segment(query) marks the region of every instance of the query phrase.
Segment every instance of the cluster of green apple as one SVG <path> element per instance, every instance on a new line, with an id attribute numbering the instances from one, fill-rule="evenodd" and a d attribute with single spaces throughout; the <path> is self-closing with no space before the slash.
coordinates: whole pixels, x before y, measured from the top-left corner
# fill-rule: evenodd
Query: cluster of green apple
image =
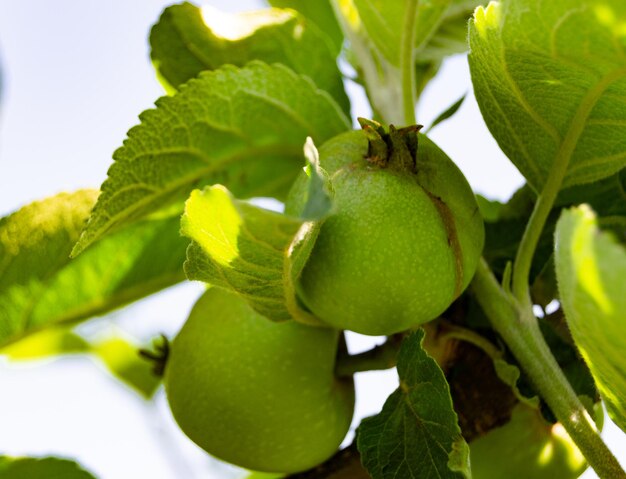
<path id="1" fill-rule="evenodd" d="M 300 276 L 297 291 L 300 302 L 327 327 L 315 327 L 292 321 L 274 324 L 253 310 L 242 297 L 212 286 L 198 302 L 171 347 L 165 373 L 165 384 L 171 409 L 182 430 L 203 449 L 221 459 L 251 470 L 286 473 L 301 471 L 323 462 L 337 450 L 350 427 L 354 406 L 353 378 L 336 378 L 335 370 L 338 349 L 342 347 L 343 329 L 370 335 L 389 335 L 418 326 L 439 316 L 466 288 L 474 272 L 483 247 L 483 225 L 472 190 L 454 163 L 415 127 L 385 130 L 373 122 L 366 122 L 363 130 L 347 132 L 327 142 L 320 149 L 320 166 L 326 178 L 333 205 L 331 214 L 324 220 L 308 260 Z M 293 186 L 286 205 L 286 213 L 297 217 L 307 201 L 307 177 L 304 173 Z"/>

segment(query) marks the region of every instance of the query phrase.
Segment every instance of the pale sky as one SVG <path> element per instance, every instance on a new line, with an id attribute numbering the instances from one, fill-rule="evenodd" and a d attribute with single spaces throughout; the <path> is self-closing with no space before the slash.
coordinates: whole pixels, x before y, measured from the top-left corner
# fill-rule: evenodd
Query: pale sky
<path id="1" fill-rule="evenodd" d="M 113 152 L 122 142 L 128 129 L 138 122 L 137 116 L 163 94 L 149 60 L 147 37 L 150 28 L 168 2 L 157 0 L 60 0 L 0 1 L 0 56 L 4 75 L 0 117 L 0 215 L 4 215 L 33 200 L 82 187 L 98 187 L 105 178 Z M 154 479 L 203 479 L 241 477 L 241 473 L 208 457 L 180 433 L 170 417 L 162 392 L 149 407 L 142 400 L 109 377 L 100 366 L 81 356 L 42 363 L 9 364 L 0 359 L 0 452 L 12 455 L 57 455 L 74 458 L 101 479 L 135 479 L 142 476 Z M 499 150 L 484 126 L 471 92 L 467 63 L 462 55 L 448 61 L 437 79 L 427 91 L 418 111 L 418 121 L 427 124 L 466 91 L 471 93 L 457 115 L 433 131 L 431 137 L 456 161 L 476 191 L 493 198 L 505 200 L 523 182 L 519 174 Z M 86 330 L 98 331 L 113 322 L 138 338 L 147 339 L 163 331 L 171 337 L 179 329 L 202 286 L 188 283 L 85 325 Z M 361 374 L 357 379 L 359 401 L 354 425 L 364 416 L 376 413 L 396 384 L 394 372 Z M 626 463 L 623 434 L 610 424 L 605 431 L 622 463 Z M 235 2 L 201 2 L 232 11 L 258 7 L 262 3 L 250 0 Z M 349 339 L 352 351 L 370 348 L 378 339 L 351 335 Z M 356 89 L 352 88 L 354 115 L 368 115 Z M 584 478 L 596 477 L 588 471 Z"/>

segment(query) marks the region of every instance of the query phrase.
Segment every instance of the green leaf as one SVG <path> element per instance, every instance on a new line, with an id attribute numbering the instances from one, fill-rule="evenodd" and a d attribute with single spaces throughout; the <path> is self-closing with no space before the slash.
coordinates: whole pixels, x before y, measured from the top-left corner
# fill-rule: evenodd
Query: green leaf
<path id="1" fill-rule="evenodd" d="M 329 92 L 346 113 L 350 113 L 349 101 L 343 86 L 342 77 L 336 63 L 338 51 L 326 34 L 295 10 L 267 9 L 251 12 L 232 14 L 220 11 L 210 6 L 198 7 L 188 2 L 168 7 L 152 30 L 150 35 L 151 57 L 160 77 L 170 89 L 175 90 L 204 70 L 215 70 L 228 63 L 240 67 L 253 60 L 260 60 L 266 63 L 282 63 L 297 73 L 309 76 L 319 88 Z"/>
<path id="2" fill-rule="evenodd" d="M 354 6 L 369 38 L 385 59 L 392 65 L 399 67 L 401 62 L 401 42 L 404 29 L 405 14 L 408 2 L 414 2 L 418 0 L 397 1 L 391 2 L 380 0 L 353 0 Z"/>
<path id="3" fill-rule="evenodd" d="M 18 361 L 41 359 L 60 355 L 86 353 L 90 351 L 90 346 L 88 342 L 80 336 L 66 328 L 58 327 L 56 328 L 44 329 L 0 349 L 0 354 L 11 360 Z"/>
<path id="4" fill-rule="evenodd" d="M 622 169 L 617 173 L 610 176 L 600 181 L 574 186 L 560 191 L 554 206 L 576 206 L 583 203 L 589 203 L 598 216 L 605 217 L 613 217 L 617 216 L 626 217 L 626 169 Z"/>
<path id="5" fill-rule="evenodd" d="M 16 458 L 4 456 L 0 456 L 0 479 L 94 479 L 96 477 L 82 469 L 76 462 L 70 460 L 53 457 L 39 458 Z"/>
<path id="6" fill-rule="evenodd" d="M 446 57 L 452 55 L 466 52 L 468 48 L 467 35 L 467 23 L 476 7 L 487 2 L 480 0 L 452 0 L 444 14 L 441 17 L 437 28 L 431 31 L 431 35 L 428 36 L 417 45 L 416 57 L 419 62 L 439 62 Z"/>
<path id="7" fill-rule="evenodd" d="M 330 0 L 317 0 L 313 1 L 307 0 L 268 0 L 272 6 L 280 8 L 290 8 L 299 12 L 318 26 L 322 31 L 326 33 L 331 40 L 334 46 L 333 54 L 338 55 L 342 47 L 344 37 L 330 2 Z"/>
<path id="8" fill-rule="evenodd" d="M 92 190 L 82 190 L 74 193 L 63 193 L 42 201 L 35 202 L 0 220 L 0 346 L 16 340 L 41 329 L 64 323 L 72 323 L 107 312 L 183 280 L 182 264 L 185 257 L 186 241 L 178 235 L 178 215 L 166 212 L 140 222 L 111 236 L 74 261 L 68 258 L 98 194 Z"/>
<path id="9" fill-rule="evenodd" d="M 109 170 L 109 176 L 102 186 L 102 193 L 82 234 L 72 253 L 75 257 L 91 244 L 112 230 L 133 222 L 161 207 L 186 198 L 192 189 L 208 184 L 222 183 L 239 197 L 268 196 L 283 197 L 300 169 L 303 142 L 308 135 L 318 144 L 351 127 L 349 121 L 328 94 L 317 89 L 308 78 L 296 74 L 284 66 L 253 62 L 242 68 L 227 66 L 213 72 L 203 72 L 199 79 L 191 80 L 177 95 L 160 99 L 155 110 L 146 111 L 141 116 L 142 123 L 128 132 L 129 137 L 114 155 L 115 162 Z"/>
<path id="10" fill-rule="evenodd" d="M 453 407 L 448 384 L 439 366 L 422 348 L 424 332 L 420 329 L 405 339 L 398 356 L 398 372 L 400 379 L 400 386 L 386 401 L 381 413 L 376 416 L 363 420 L 358 430 L 357 441 L 363 464 L 374 479 L 407 477 L 470 478 L 469 463 L 469 448 L 462 437 Z"/>
<path id="11" fill-rule="evenodd" d="M 150 399 L 159 387 L 161 380 L 152 370 L 152 364 L 148 361 L 139 355 L 140 346 L 123 337 L 122 335 L 116 334 L 104 340 L 94 343 L 91 347 L 92 353 L 101 360 L 110 372 L 119 380 L 130 387 L 146 399 Z"/>
<path id="12" fill-rule="evenodd" d="M 431 130 L 437 125 L 446 120 L 450 118 L 458 111 L 466 97 L 466 93 L 444 111 L 436 117 L 428 129 L 425 134 Z"/>
<path id="13" fill-rule="evenodd" d="M 470 25 L 470 69 L 476 97 L 487 126 L 502 149 L 536 191 L 541 190 L 553 165 L 565 173 L 563 187 L 595 181 L 615 173 L 626 165 L 626 120 L 624 114 L 626 107 L 626 35 L 622 26 L 626 20 L 626 3 L 621 0 L 563 0 L 546 2 L 542 0 L 518 0 L 492 3 L 486 8 L 478 8 Z"/>
<path id="14" fill-rule="evenodd" d="M 139 352 L 140 346 L 128 339 L 120 332 L 109 334 L 103 339 L 86 339 L 67 328 L 59 327 L 40 331 L 8 345 L 0 349 L 0 354 L 12 361 L 29 361 L 55 357 L 70 354 L 89 354 L 100 360 L 114 377 L 130 387 L 146 399 L 151 399 L 160 384 L 160 378 L 153 372 L 152 363 L 140 356 Z"/>
<path id="15" fill-rule="evenodd" d="M 502 359 L 494 359 L 494 369 L 499 379 L 511 388 L 512 392 L 519 401 L 532 408 L 539 409 L 540 401 L 538 396 L 529 397 L 525 396 L 520 390 L 518 386 L 518 381 L 521 375 L 520 369 L 515 365 L 509 363 Z"/>
<path id="16" fill-rule="evenodd" d="M 596 217 L 587 206 L 563 211 L 556 230 L 556 268 L 561 301 L 572 336 L 595 379 L 610 416 L 619 427 L 626 432 L 626 364 L 623 359 L 626 348 L 626 323 L 623 318 L 626 307 L 626 250 L 609 235 L 598 230 Z"/>
<path id="17" fill-rule="evenodd" d="M 274 321 L 290 320 L 294 317 L 315 322 L 312 317 L 299 308 L 295 295 L 295 282 L 310 252 L 310 247 L 303 249 L 301 244 L 307 236 L 316 234 L 311 222 L 263 209 L 234 198 L 221 184 L 201 190 L 194 191 L 187 202 L 181 224 L 183 234 L 192 240 L 185 264 L 185 271 L 189 279 L 202 281 L 234 291 L 243 296 L 256 311 Z"/>

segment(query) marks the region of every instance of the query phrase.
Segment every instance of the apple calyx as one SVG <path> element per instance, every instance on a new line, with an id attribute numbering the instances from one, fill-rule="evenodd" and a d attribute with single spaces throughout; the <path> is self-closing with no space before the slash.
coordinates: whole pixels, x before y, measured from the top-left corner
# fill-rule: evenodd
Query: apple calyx
<path id="1" fill-rule="evenodd" d="M 398 129 L 393 125 L 389 126 L 388 133 L 381 124 L 373 120 L 369 120 L 364 118 L 358 118 L 359 123 L 366 134 L 369 146 L 366 160 L 371 164 L 381 168 L 389 168 L 398 171 L 415 174 L 417 169 L 418 132 L 424 126 L 420 125 L 412 125 Z"/>

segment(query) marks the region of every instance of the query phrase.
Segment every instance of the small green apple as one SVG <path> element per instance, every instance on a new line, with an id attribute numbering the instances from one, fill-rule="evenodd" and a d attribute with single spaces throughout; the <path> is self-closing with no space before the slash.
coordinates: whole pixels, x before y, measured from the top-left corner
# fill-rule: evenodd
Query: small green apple
<path id="1" fill-rule="evenodd" d="M 244 300 L 232 293 L 218 288 L 210 288 L 196 303 L 187 321 L 171 345 L 164 378 L 168 401 L 174 417 L 185 434 L 211 455 L 241 467 L 257 471 L 290 473 L 308 469 L 322 462 L 336 452 L 350 425 L 354 407 L 354 385 L 351 379 L 337 379 L 334 374 L 336 356 L 341 332 L 332 329 L 311 327 L 294 322 L 274 323 L 254 311 Z"/>
<path id="2" fill-rule="evenodd" d="M 320 166 L 328 176 L 330 193 L 333 197 L 333 212 L 323 223 L 312 252 L 299 278 L 298 294 L 303 303 L 322 321 L 334 327 L 369 335 L 389 335 L 429 321 L 441 314 L 468 285 L 475 271 L 484 244 L 484 227 L 473 192 L 461 172 L 447 156 L 425 136 L 419 135 L 419 147 L 415 150 L 418 139 L 416 130 L 407 129 L 401 136 L 396 129 L 389 133 L 395 137 L 373 145 L 366 131 L 352 131 L 331 139 L 320 148 Z M 301 178 L 294 186 L 288 199 L 286 212 L 297 215 L 304 202 L 306 188 Z M 398 161 L 398 145 L 405 145 L 404 156 Z"/>
<path id="3" fill-rule="evenodd" d="M 580 476 L 587 467 L 586 461 L 572 440 L 560 424 L 550 424 L 545 421 L 538 410 L 519 403 L 513 410 L 511 420 L 504 425 L 494 429 L 470 443 L 470 457 L 473 479 L 574 479 Z"/>

